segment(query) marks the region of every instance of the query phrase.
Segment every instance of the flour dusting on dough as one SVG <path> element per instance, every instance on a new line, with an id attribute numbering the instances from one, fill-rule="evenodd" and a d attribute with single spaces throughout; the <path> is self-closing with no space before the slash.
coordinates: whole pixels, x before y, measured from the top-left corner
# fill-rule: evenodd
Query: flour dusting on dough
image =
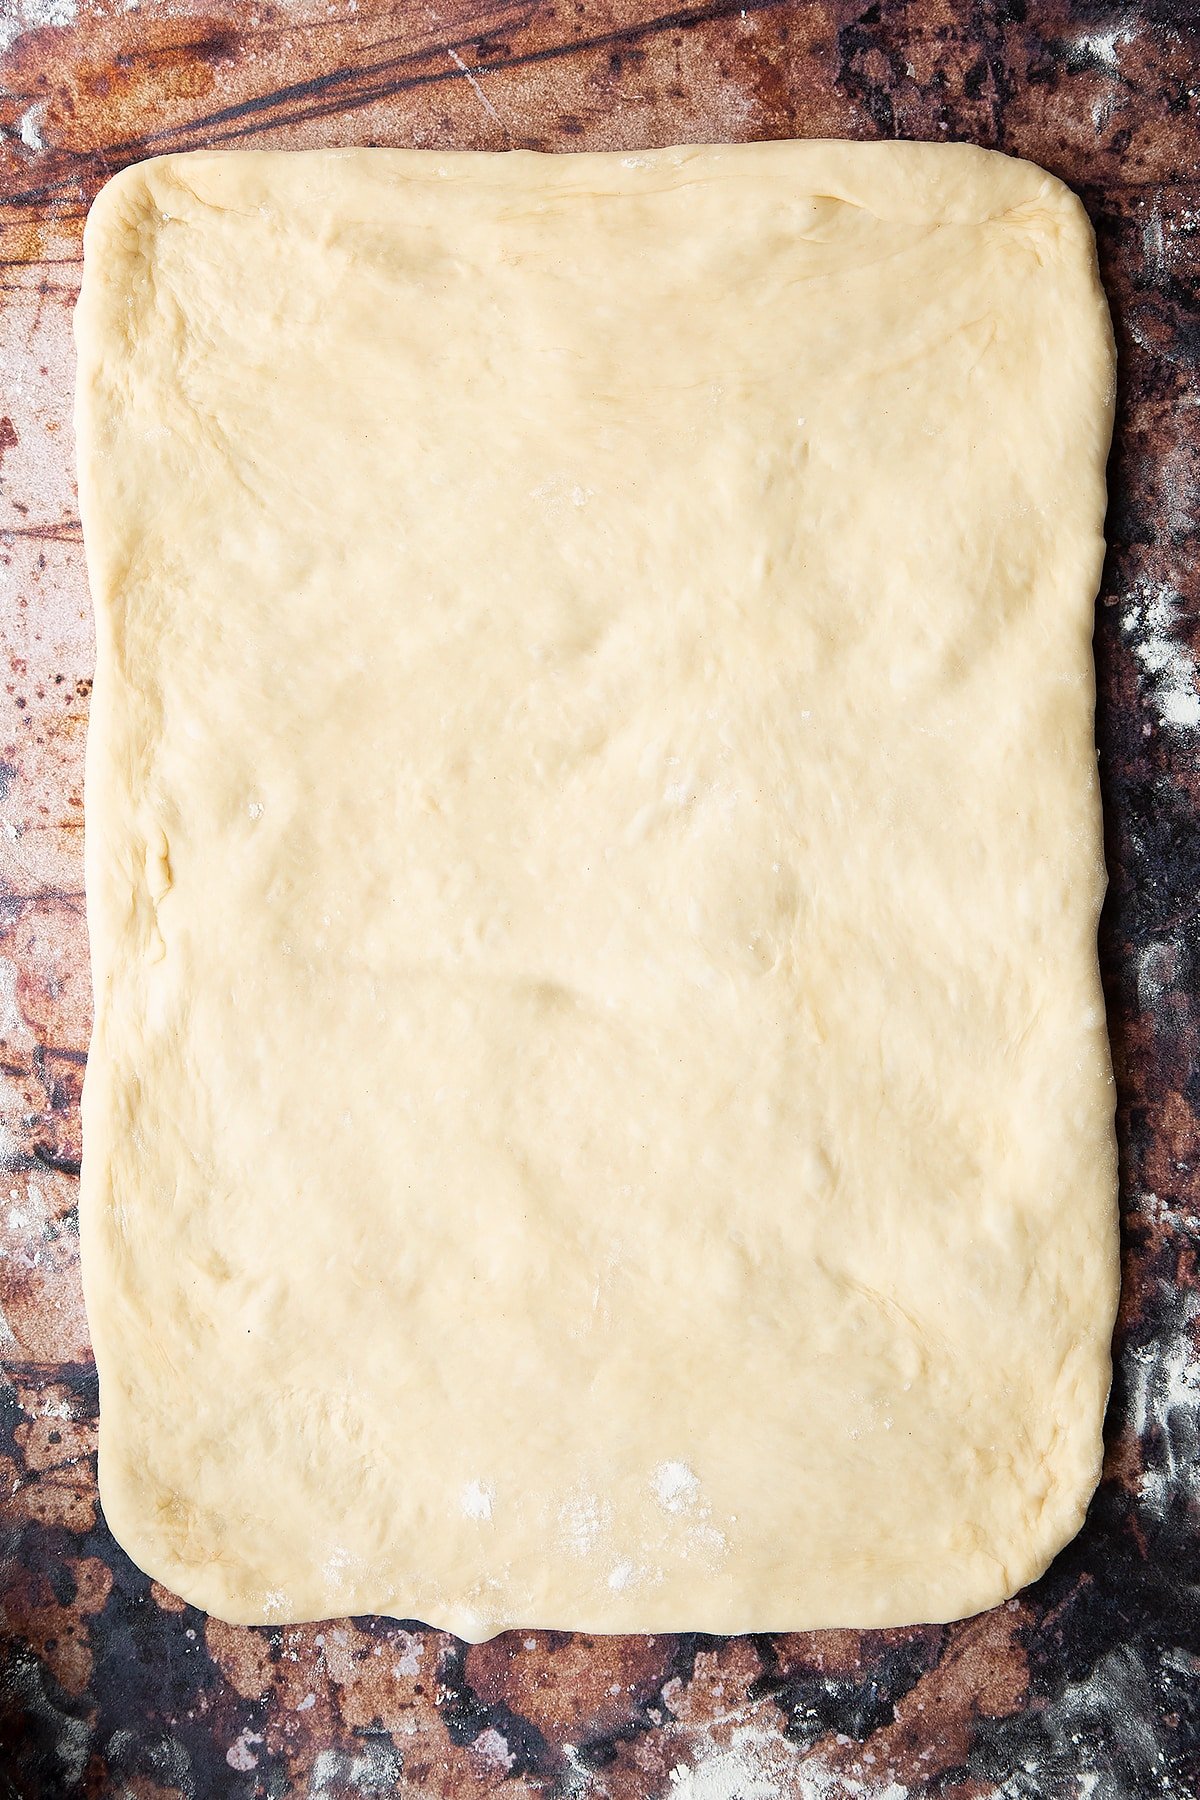
<path id="1" fill-rule="evenodd" d="M 336 1545 L 323 1566 L 322 1573 L 327 1587 L 336 1590 L 345 1587 L 352 1570 L 354 1570 L 357 1560 L 346 1546 Z"/>
<path id="2" fill-rule="evenodd" d="M 667 1461 L 658 1466 L 653 1476 L 653 1488 L 659 1502 L 666 1510 L 679 1514 L 694 1505 L 699 1495 L 700 1485 L 697 1477 L 688 1465 L 681 1461 Z"/>
<path id="3" fill-rule="evenodd" d="M 595 489 L 563 475 L 548 478 L 530 491 L 531 497 L 543 503 L 551 516 L 562 512 L 568 504 L 574 508 L 583 508 L 595 495 Z"/>
<path id="4" fill-rule="evenodd" d="M 602 1534 L 608 1527 L 611 1516 L 611 1505 L 591 1490 L 581 1487 L 574 1490 L 560 1508 L 559 1516 L 562 1539 L 568 1550 L 579 1556 L 587 1556 L 595 1549 Z"/>
<path id="5" fill-rule="evenodd" d="M 481 1521 L 488 1521 L 492 1518 L 494 1497 L 494 1489 L 477 1480 L 471 1480 L 463 1487 L 460 1502 L 463 1514 L 469 1518 Z"/>

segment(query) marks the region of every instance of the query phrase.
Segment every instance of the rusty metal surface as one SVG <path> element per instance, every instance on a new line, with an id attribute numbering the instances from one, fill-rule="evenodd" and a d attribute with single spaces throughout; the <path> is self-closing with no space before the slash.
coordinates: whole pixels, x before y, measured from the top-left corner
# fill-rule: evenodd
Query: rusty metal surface
<path id="1" fill-rule="evenodd" d="M 1200 685 L 1200 384 L 1200 22 L 1186 0 L 1119 9 L 1090 0 L 692 5 L 664 14 L 649 0 L 288 1 L 285 5 L 186 0 L 0 0 L 0 650 L 0 1353 L 0 1792 L 23 1796 L 175 1796 L 546 1795 L 675 1800 L 1139 1799 L 1200 1792 L 1200 967 Z M 81 783 L 92 646 L 72 474 L 70 321 L 85 207 L 110 171 L 166 147 L 369 143 L 569 149 L 820 134 L 968 139 L 1032 157 L 1078 186 L 1095 221 L 1120 343 L 1121 387 L 1105 581 L 1097 621 L 1101 750 L 1112 884 L 1102 946 L 1120 1096 L 1125 1281 L 1105 1478 L 1084 1532 L 1036 1587 L 994 1613 L 945 1629 L 734 1638 L 592 1638 L 519 1632 L 470 1649 L 441 1634 L 368 1619 L 283 1630 L 227 1628 L 184 1606 L 136 1572 L 106 1534 L 94 1493 L 96 1389 L 79 1289 L 76 1221 L 77 1101 L 90 1019 L 81 891 Z"/>

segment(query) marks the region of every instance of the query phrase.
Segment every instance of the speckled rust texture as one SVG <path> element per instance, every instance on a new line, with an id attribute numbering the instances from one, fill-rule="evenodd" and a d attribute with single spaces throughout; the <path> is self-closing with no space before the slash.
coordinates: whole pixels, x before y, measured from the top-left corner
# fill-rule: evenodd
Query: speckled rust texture
<path id="1" fill-rule="evenodd" d="M 0 1347 L 2 1351 L 0 1792 L 32 1797 L 468 1795 L 484 1791 L 635 1800 L 865 1800 L 1181 1796 L 1200 1792 L 1200 962 L 1200 593 L 1200 22 L 1192 5 L 857 3 L 695 5 L 661 14 L 650 0 L 233 5 L 233 0 L 0 0 L 0 159 L 3 307 L 0 317 L 0 1068 Z M 81 894 L 81 778 L 93 646 L 72 474 L 70 326 L 85 209 L 108 173 L 168 147 L 365 143 L 578 149 L 786 135 L 965 139 L 1029 156 L 1077 185 L 1095 222 L 1118 334 L 1121 375 L 1105 580 L 1097 617 L 1100 741 L 1112 885 L 1101 940 L 1120 1097 L 1125 1279 L 1105 1478 L 1084 1532 L 1037 1586 L 998 1611 L 949 1628 L 716 1639 L 691 1636 L 614 1639 L 516 1633 L 471 1649 L 425 1629 L 366 1619 L 284 1630 L 232 1628 L 207 1619 L 140 1576 L 106 1534 L 95 1491 L 96 1385 L 79 1291 L 76 1221 L 77 1103 L 89 1027 L 87 944 Z"/>

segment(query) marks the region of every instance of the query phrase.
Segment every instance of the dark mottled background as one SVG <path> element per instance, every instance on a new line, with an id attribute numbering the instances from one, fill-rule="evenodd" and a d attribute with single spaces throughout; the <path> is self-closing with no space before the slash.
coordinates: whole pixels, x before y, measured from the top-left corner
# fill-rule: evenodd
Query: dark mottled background
<path id="1" fill-rule="evenodd" d="M 1200 1313 L 1198 895 L 1200 884 L 1199 498 L 1200 12 L 1190 4 L 850 3 L 694 5 L 657 13 L 658 0 L 287 1 L 0 0 L 0 614 L 4 691 L 0 699 L 0 1502 L 0 1793 L 33 1797 L 460 1795 L 479 1792 L 648 1800 L 1135 1799 L 1200 1793 Z M 1105 579 L 1097 617 L 1101 748 L 1112 886 L 1101 941 L 1120 1094 L 1125 1281 L 1105 1478 L 1084 1533 L 1037 1586 L 996 1612 L 947 1628 L 731 1638 L 515 1634 L 469 1649 L 442 1634 L 365 1619 L 287 1630 L 232 1628 L 207 1619 L 143 1578 L 114 1546 L 96 1509 L 96 1387 L 77 1275 L 78 1094 L 90 1022 L 81 868 L 81 781 L 92 645 L 72 472 L 70 324 L 85 207 L 109 172 L 156 150 L 220 144 L 601 148 L 784 135 L 966 139 L 1032 157 L 1079 188 L 1094 220 L 1120 345 L 1121 381 Z"/>

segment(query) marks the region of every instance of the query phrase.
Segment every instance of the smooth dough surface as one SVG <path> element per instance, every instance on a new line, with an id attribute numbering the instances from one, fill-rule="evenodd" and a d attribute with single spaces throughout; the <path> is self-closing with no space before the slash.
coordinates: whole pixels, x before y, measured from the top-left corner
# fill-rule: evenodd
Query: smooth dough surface
<path id="1" fill-rule="evenodd" d="M 1113 1092 L 1095 945 L 1102 867 L 1090 637 L 1100 562 L 1114 363 L 1090 227 L 1070 191 L 1032 166 L 967 147 L 806 143 L 555 157 L 372 151 L 172 156 L 127 170 L 106 187 L 90 215 L 78 332 L 80 487 L 99 642 L 87 771 L 87 876 L 97 1012 L 85 1094 L 84 1279 L 102 1386 L 100 1489 L 113 1531 L 142 1567 L 193 1603 L 238 1622 L 389 1612 L 479 1637 L 508 1626 L 726 1632 L 943 1620 L 989 1606 L 1033 1578 L 1078 1527 L 1098 1474 L 1117 1282 Z"/>

